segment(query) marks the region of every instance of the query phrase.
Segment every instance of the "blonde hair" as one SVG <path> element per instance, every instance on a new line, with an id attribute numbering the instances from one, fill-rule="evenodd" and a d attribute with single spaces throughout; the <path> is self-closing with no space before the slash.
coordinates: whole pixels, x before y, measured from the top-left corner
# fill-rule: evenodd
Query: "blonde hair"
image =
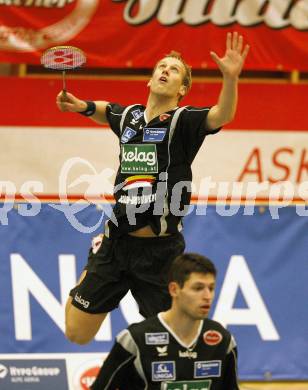
<path id="1" fill-rule="evenodd" d="M 190 89 L 192 84 L 192 69 L 185 61 L 179 52 L 172 50 L 169 54 L 165 55 L 164 59 L 165 58 L 175 58 L 180 61 L 183 65 L 185 69 L 185 74 L 183 79 L 183 83 L 187 89 L 187 93 Z"/>
<path id="2" fill-rule="evenodd" d="M 192 69 L 185 61 L 179 52 L 173 50 L 168 54 L 167 54 L 162 58 L 174 58 L 180 61 L 183 65 L 185 70 L 185 74 L 183 78 L 183 84 L 186 88 L 186 94 L 187 94 L 191 87 L 192 83 Z M 153 72 L 154 73 L 158 64 L 162 59 L 158 61 L 155 66 Z M 179 99 L 179 102 L 183 97 L 185 96 L 181 96 Z"/>

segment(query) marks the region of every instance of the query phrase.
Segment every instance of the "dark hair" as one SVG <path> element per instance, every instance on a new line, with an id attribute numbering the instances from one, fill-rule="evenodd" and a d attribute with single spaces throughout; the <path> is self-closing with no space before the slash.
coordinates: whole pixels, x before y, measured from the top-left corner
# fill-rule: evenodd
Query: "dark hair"
<path id="1" fill-rule="evenodd" d="M 215 266 L 211 260 L 206 257 L 196 253 L 184 253 L 176 258 L 173 262 L 169 270 L 168 277 L 168 283 L 173 282 L 177 282 L 182 289 L 184 284 L 189 278 L 191 273 L 195 272 L 197 273 L 208 274 L 208 273 L 213 275 L 216 277 L 217 272 Z"/>

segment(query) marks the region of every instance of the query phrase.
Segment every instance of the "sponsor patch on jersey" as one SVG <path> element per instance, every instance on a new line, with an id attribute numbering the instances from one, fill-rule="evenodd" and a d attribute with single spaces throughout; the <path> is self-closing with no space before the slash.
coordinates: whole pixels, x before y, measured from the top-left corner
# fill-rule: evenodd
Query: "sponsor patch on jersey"
<path id="1" fill-rule="evenodd" d="M 198 361 L 194 363 L 194 378 L 199 378 L 216 377 L 220 377 L 221 375 L 221 361 L 219 360 L 215 360 L 211 361 Z"/>
<path id="2" fill-rule="evenodd" d="M 121 146 L 121 173 L 128 174 L 139 174 L 158 173 L 158 165 L 156 145 L 154 144 L 125 144 Z"/>
<path id="3" fill-rule="evenodd" d="M 167 131 L 167 128 L 144 128 L 143 131 L 143 141 L 146 142 L 162 142 L 164 138 Z"/>
<path id="4" fill-rule="evenodd" d="M 123 190 L 127 190 L 127 191 L 134 188 L 147 187 L 152 187 L 152 185 L 155 181 L 155 176 L 149 175 L 133 175 L 135 176 L 130 176 L 125 179 Z"/>
<path id="5" fill-rule="evenodd" d="M 137 132 L 129 127 L 126 127 L 121 137 L 121 143 L 126 143 L 137 134 Z"/>
<path id="6" fill-rule="evenodd" d="M 168 354 L 168 345 L 165 345 L 161 347 L 157 346 L 156 349 L 158 353 L 158 356 L 162 357 L 163 356 L 167 356 Z"/>
<path id="7" fill-rule="evenodd" d="M 161 122 L 164 121 L 170 117 L 172 115 L 165 113 L 164 113 L 160 115 L 159 118 Z"/>
<path id="8" fill-rule="evenodd" d="M 138 119 L 139 119 L 143 116 L 143 112 L 140 111 L 140 109 L 135 109 L 137 110 L 134 110 L 131 112 L 133 116 L 134 120 L 138 121 Z"/>
<path id="9" fill-rule="evenodd" d="M 175 361 L 161 361 L 159 362 L 152 362 L 152 381 L 157 381 L 174 380 L 175 378 Z"/>
<path id="10" fill-rule="evenodd" d="M 121 195 L 121 196 L 118 201 L 120 203 L 130 205 L 138 205 L 152 203 L 156 201 L 156 194 L 149 194 L 147 195 L 143 195 L 139 196 L 133 195 L 134 196 L 128 195 Z"/>
<path id="11" fill-rule="evenodd" d="M 207 380 L 199 381 L 191 380 L 193 381 L 180 381 L 166 382 L 162 383 L 161 389 L 164 390 L 210 390 L 212 381 L 211 380 Z"/>
<path id="12" fill-rule="evenodd" d="M 145 343 L 148 345 L 162 345 L 169 344 L 169 333 L 167 332 L 163 332 L 159 333 L 145 333 Z"/>
<path id="13" fill-rule="evenodd" d="M 184 351 L 179 351 L 179 357 L 192 359 L 196 359 L 198 356 L 197 352 L 193 351 L 186 350 Z"/>
<path id="14" fill-rule="evenodd" d="M 203 336 L 204 343 L 210 346 L 214 346 L 219 344 L 222 340 L 222 338 L 223 338 L 221 333 L 215 330 L 209 330 L 205 332 Z"/>

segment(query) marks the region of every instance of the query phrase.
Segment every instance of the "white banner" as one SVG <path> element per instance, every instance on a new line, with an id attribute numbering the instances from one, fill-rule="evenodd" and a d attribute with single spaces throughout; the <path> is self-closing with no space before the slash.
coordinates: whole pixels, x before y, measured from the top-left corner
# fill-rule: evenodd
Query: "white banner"
<path id="1" fill-rule="evenodd" d="M 1 127 L 0 162 L 1 194 L 32 194 L 54 197 L 58 197 L 65 194 L 89 198 L 96 198 L 105 195 L 109 199 L 112 194 L 115 175 L 117 169 L 119 148 L 117 138 L 110 130 L 96 128 L 69 128 Z M 222 199 L 232 196 L 234 200 L 267 199 L 303 202 L 308 200 L 308 136 L 307 132 L 277 131 L 245 131 L 227 130 L 216 135 L 207 137 L 193 164 L 193 200 Z"/>

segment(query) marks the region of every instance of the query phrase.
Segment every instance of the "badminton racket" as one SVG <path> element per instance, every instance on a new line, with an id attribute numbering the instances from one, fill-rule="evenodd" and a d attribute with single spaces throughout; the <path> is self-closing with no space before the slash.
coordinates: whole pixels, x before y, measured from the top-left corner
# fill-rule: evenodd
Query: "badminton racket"
<path id="1" fill-rule="evenodd" d="M 83 51 L 77 47 L 71 46 L 56 46 L 48 49 L 42 54 L 41 59 L 41 64 L 46 68 L 55 70 L 62 71 L 63 92 L 64 98 L 66 94 L 66 70 L 74 70 L 83 66 L 86 62 L 86 57 Z"/>

